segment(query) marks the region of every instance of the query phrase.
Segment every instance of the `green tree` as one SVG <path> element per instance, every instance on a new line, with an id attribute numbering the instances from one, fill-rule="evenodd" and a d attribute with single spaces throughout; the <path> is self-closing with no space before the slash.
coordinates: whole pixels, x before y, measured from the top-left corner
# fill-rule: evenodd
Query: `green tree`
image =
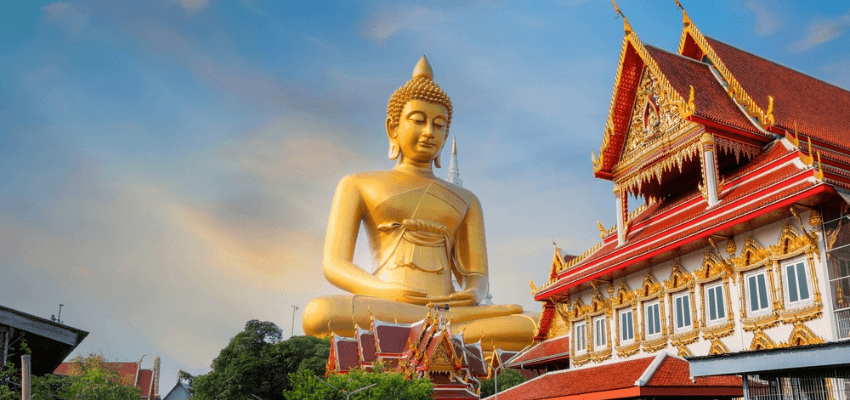
<path id="1" fill-rule="evenodd" d="M 498 375 L 499 392 L 504 391 L 525 381 L 525 378 L 518 371 L 511 369 L 505 369 Z M 483 381 L 482 382 L 480 388 L 480 397 L 484 398 L 495 394 L 495 379 L 488 379 Z"/>
<path id="2" fill-rule="evenodd" d="M 305 336 L 293 337 L 285 341 L 281 341 L 281 329 L 271 322 L 252 320 L 247 322 L 244 330 L 233 337 L 212 364 L 212 371 L 204 375 L 189 377 L 193 393 L 197 400 L 217 399 L 252 399 L 256 396 L 266 400 L 280 399 L 284 390 L 291 389 L 290 374 L 305 369 L 315 374 L 323 375 L 330 348 L 329 340 Z"/>
<path id="3" fill-rule="evenodd" d="M 106 365 L 102 356 L 96 355 L 90 355 L 86 357 L 78 356 L 72 360 L 73 365 L 69 369 L 73 376 L 58 376 L 50 374 L 43 376 L 33 376 L 31 380 L 32 396 L 34 400 L 77 399 L 81 400 L 98 399 L 123 400 L 138 400 L 141 391 L 136 387 L 122 385 L 118 373 Z M 19 385 L 1 385 L 0 390 L 0 400 L 16 400 L 21 398 L 21 390 Z M 0 380 L 7 377 L 16 383 L 20 384 L 20 372 L 9 363 L 0 376 Z M 11 375 L 17 373 L 17 377 Z"/>
<path id="4" fill-rule="evenodd" d="M 292 389 L 284 392 L 286 400 L 345 400 L 347 396 L 343 393 L 350 393 L 373 384 L 376 386 L 351 394 L 351 400 L 379 400 L 388 399 L 411 400 L 425 400 L 430 399 L 434 384 L 428 379 L 415 379 L 408 381 L 399 373 L 369 373 L 356 369 L 345 375 L 330 375 L 326 380 L 328 384 L 338 389 L 335 389 L 319 381 L 316 376 L 310 370 L 302 370 L 290 376 L 293 383 Z"/>

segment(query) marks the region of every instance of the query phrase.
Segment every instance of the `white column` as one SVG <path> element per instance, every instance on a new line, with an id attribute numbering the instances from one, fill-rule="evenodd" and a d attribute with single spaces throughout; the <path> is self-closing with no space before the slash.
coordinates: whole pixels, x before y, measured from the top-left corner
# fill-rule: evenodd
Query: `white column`
<path id="1" fill-rule="evenodd" d="M 625 244 L 625 237 L 626 233 L 625 228 L 625 220 L 627 209 L 627 199 L 625 198 L 625 194 L 617 184 L 615 184 L 614 189 L 617 218 L 617 228 L 618 246 Z"/>
<path id="2" fill-rule="evenodd" d="M 707 191 L 708 198 L 707 199 L 709 207 L 712 207 L 718 203 L 718 183 L 717 169 L 714 146 L 715 148 L 715 142 L 713 136 L 708 133 L 704 133 L 701 139 L 703 158 L 702 156 L 705 187 Z"/>

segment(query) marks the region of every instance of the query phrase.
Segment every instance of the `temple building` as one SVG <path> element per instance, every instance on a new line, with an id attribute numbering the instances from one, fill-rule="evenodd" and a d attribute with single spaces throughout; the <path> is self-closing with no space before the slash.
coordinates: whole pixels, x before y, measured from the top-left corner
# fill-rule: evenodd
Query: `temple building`
<path id="1" fill-rule="evenodd" d="M 548 372 L 497 395 L 500 400 L 550 398 L 787 398 L 850 399 L 850 128 L 850 92 L 703 35 L 679 4 L 685 19 L 676 53 L 643 44 L 620 11 L 625 33 L 609 112 L 598 157 L 593 155 L 593 175 L 612 182 L 617 224 L 607 229 L 599 223 L 601 242 L 573 259 L 556 248 L 547 283 L 532 289 L 534 299 L 543 303 L 535 345 L 513 359 L 544 365 Z M 641 199 L 644 204 L 630 209 L 628 199 Z M 548 360 L 563 360 L 560 369 Z"/>
<path id="2" fill-rule="evenodd" d="M 331 334 L 331 347 L 325 374 L 346 374 L 356 368 L 370 372 L 379 367 L 381 371 L 402 373 L 406 379 L 429 378 L 434 385 L 433 399 L 479 399 L 478 393 L 482 379 L 489 377 L 490 372 L 480 343 L 470 344 L 465 343 L 461 334 L 452 335 L 450 322 L 444 310 L 440 310 L 432 317 L 431 313 L 422 320 L 412 324 L 381 321 L 373 318 L 369 329 L 356 328 L 354 339 Z"/>

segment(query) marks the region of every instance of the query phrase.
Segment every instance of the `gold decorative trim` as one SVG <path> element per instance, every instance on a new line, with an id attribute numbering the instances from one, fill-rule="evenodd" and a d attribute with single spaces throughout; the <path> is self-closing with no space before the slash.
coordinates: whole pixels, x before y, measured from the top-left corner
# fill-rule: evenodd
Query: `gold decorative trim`
<path id="1" fill-rule="evenodd" d="M 664 322 L 666 319 L 666 311 L 663 286 L 647 271 L 644 277 L 644 281 L 641 286 L 636 292 L 636 299 L 640 308 L 640 321 L 639 338 L 642 349 L 646 352 L 653 352 L 667 347 L 667 326 Z M 659 314 L 661 333 L 658 338 L 647 339 L 646 334 L 646 321 L 645 317 L 646 311 L 646 303 L 658 300 L 660 316 Z"/>
<path id="2" fill-rule="evenodd" d="M 762 151 L 760 147 L 742 143 L 737 141 L 727 139 L 720 137 L 715 137 L 716 148 L 726 154 L 734 154 L 736 163 L 740 163 L 741 155 L 751 160 Z"/>
<path id="3" fill-rule="evenodd" d="M 662 349 L 666 348 L 668 345 L 668 341 L 666 335 L 662 334 L 660 337 L 652 339 L 646 340 L 641 340 L 641 346 L 644 352 L 655 352 Z"/>
<path id="4" fill-rule="evenodd" d="M 738 82 L 691 20 L 683 7 L 683 30 L 679 46 L 679 53 L 682 54 L 689 33 L 701 50 L 709 59 L 714 67 L 728 84 L 727 92 L 730 97 L 745 108 L 748 114 L 758 120 L 762 127 L 767 128 L 775 123 L 775 118 L 773 114 L 773 104 L 774 100 L 772 96 L 768 96 L 768 106 L 766 111 L 759 107 Z"/>
<path id="5" fill-rule="evenodd" d="M 699 330 L 700 324 L 697 312 L 694 292 L 695 288 L 694 278 L 692 274 L 683 270 L 677 263 L 674 263 L 672 268 L 670 277 L 664 283 L 667 300 L 670 306 L 670 318 L 668 318 L 670 339 L 674 346 L 677 341 L 686 344 L 694 343 L 699 337 Z M 674 300 L 674 296 L 688 289 L 687 295 L 690 308 L 691 318 L 691 329 L 676 334 L 674 321 L 675 319 Z"/>
<path id="6" fill-rule="evenodd" d="M 817 335 L 803 323 L 798 321 L 799 322 L 795 322 L 794 327 L 787 341 L 780 344 L 781 347 L 796 347 L 824 343 L 825 341 L 823 338 Z"/>
<path id="7" fill-rule="evenodd" d="M 719 338 L 715 338 L 711 341 L 711 345 L 709 349 L 709 355 L 717 355 L 728 354 L 729 350 Z"/>
<path id="8" fill-rule="evenodd" d="M 604 162 L 604 158 L 614 131 L 613 115 L 619 91 L 625 59 L 630 44 L 642 60 L 644 64 L 659 81 L 660 90 L 668 102 L 676 106 L 682 118 L 686 118 L 693 114 L 695 107 L 692 94 L 687 101 L 675 90 L 663 74 L 655 61 L 649 56 L 648 52 L 629 24 L 627 19 L 623 15 L 624 27 L 624 37 L 619 60 L 609 111 L 599 157 L 594 163 L 594 172 L 600 171 Z"/>
<path id="9" fill-rule="evenodd" d="M 783 310 L 778 312 L 781 322 L 785 324 L 795 324 L 799 322 L 804 322 L 814 320 L 822 317 L 822 305 L 820 301 L 814 302 L 805 306 L 789 310 Z"/>
<path id="10" fill-rule="evenodd" d="M 638 339 L 639 331 L 637 305 L 635 293 L 624 281 L 620 281 L 617 287 L 616 295 L 612 296 L 609 300 L 611 304 L 612 312 L 615 323 L 615 329 L 617 334 L 615 337 L 614 348 L 617 352 L 618 357 L 625 358 L 635 354 L 640 350 L 640 344 Z M 634 336 L 631 343 L 625 344 L 621 344 L 620 335 L 621 331 L 620 326 L 620 309 L 631 308 L 632 314 L 632 321 Z"/>
<path id="11" fill-rule="evenodd" d="M 763 331 L 762 329 L 758 329 L 754 331 L 754 336 L 752 341 L 750 345 L 750 350 L 754 351 L 757 350 L 766 350 L 776 348 L 777 346 Z"/>
<path id="12" fill-rule="evenodd" d="M 606 360 L 611 357 L 612 349 L 610 322 L 612 313 L 610 301 L 604 297 L 600 292 L 596 282 L 591 282 L 594 292 L 590 305 L 586 306 L 586 311 L 585 320 L 588 321 L 586 327 L 586 331 L 589 338 L 587 345 L 589 354 L 594 362 L 600 362 Z M 595 332 L 596 326 L 594 319 L 601 316 L 603 318 L 606 332 L 606 345 L 600 349 L 595 349 L 595 341 L 590 341 L 595 338 Z"/>
<path id="13" fill-rule="evenodd" d="M 676 343 L 672 344 L 678 349 L 677 354 L 678 356 L 683 358 L 685 357 L 689 357 L 693 356 L 692 352 L 689 350 L 687 346 L 683 343 L 675 344 Z"/>
<path id="14" fill-rule="evenodd" d="M 779 320 L 777 313 L 772 311 L 763 315 L 749 318 L 742 318 L 741 321 L 743 328 L 745 332 L 759 331 L 778 326 Z"/>
<path id="15" fill-rule="evenodd" d="M 707 326 L 703 326 L 701 329 L 704 339 L 711 340 L 726 337 L 732 335 L 734 332 L 735 323 L 733 319 L 720 324 Z"/>
<path id="16" fill-rule="evenodd" d="M 745 272 L 765 265 L 770 259 L 770 250 L 766 249 L 751 236 L 749 234 L 746 239 L 740 256 L 736 257 L 731 257 L 731 261 L 735 267 L 735 270 L 739 272 Z"/>

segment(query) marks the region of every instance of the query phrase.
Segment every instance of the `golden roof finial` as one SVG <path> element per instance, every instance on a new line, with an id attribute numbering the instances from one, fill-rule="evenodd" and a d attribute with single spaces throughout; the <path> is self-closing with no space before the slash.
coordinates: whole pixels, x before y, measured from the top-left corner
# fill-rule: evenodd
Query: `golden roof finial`
<path id="1" fill-rule="evenodd" d="M 422 78 L 430 80 L 433 80 L 433 72 L 430 64 L 424 54 L 415 67 L 412 74 L 412 78 Z"/>
<path id="2" fill-rule="evenodd" d="M 628 32 L 632 31 L 632 30 L 625 15 L 624 14 L 619 8 L 615 0 L 611 0 L 613 6 L 616 13 L 623 19 L 624 23 L 624 31 Z"/>

